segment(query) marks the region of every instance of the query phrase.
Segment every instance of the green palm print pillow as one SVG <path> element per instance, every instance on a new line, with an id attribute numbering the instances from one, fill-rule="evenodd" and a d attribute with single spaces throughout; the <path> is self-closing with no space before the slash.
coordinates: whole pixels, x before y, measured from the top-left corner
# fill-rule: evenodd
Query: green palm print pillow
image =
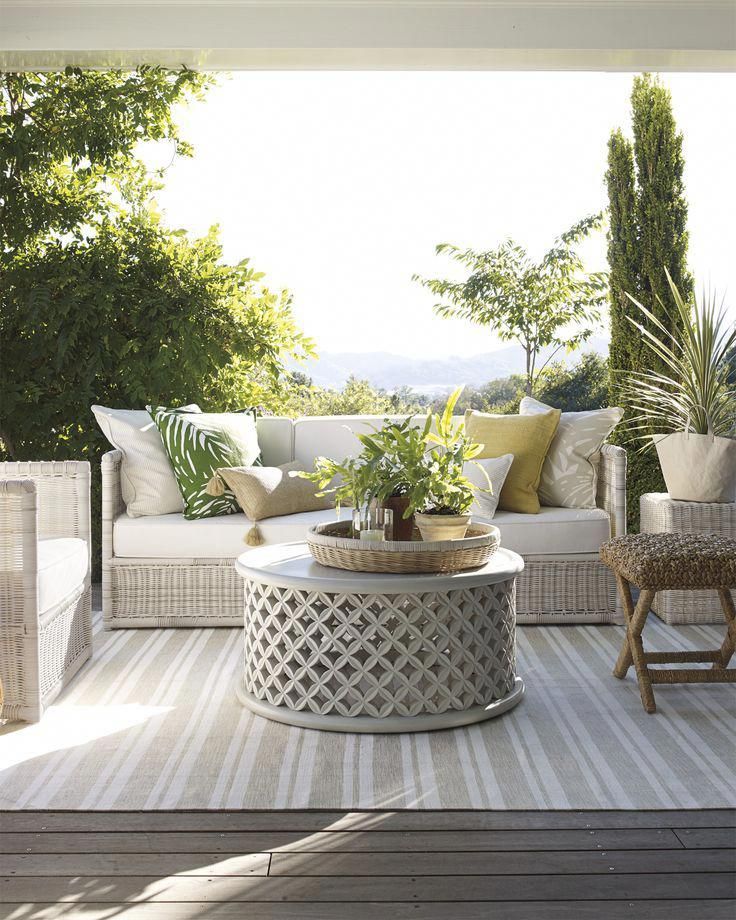
<path id="1" fill-rule="evenodd" d="M 250 413 L 184 413 L 178 410 L 161 407 L 147 407 L 160 433 L 184 502 L 184 518 L 191 520 L 240 512 L 234 495 L 228 488 L 220 497 L 207 494 L 206 487 L 217 468 L 259 465 L 259 449 L 254 415 Z"/>

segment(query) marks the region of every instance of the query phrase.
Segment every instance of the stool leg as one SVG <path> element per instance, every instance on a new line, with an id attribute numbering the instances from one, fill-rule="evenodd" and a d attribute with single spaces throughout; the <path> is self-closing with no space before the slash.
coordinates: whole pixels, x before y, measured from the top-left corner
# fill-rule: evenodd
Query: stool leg
<path id="1" fill-rule="evenodd" d="M 727 628 L 727 632 L 720 650 L 720 663 L 716 662 L 713 665 L 713 669 L 721 668 L 725 669 L 727 667 L 736 647 L 736 608 L 734 604 L 733 598 L 729 589 L 719 589 L 718 593 L 726 622 Z"/>
<path id="2" fill-rule="evenodd" d="M 650 677 L 644 657 L 643 644 L 641 634 L 649 612 L 651 608 L 651 604 L 656 592 L 649 590 L 641 590 L 627 633 L 628 645 L 636 672 L 643 705 L 647 713 L 656 713 L 656 705 Z"/>
<path id="3" fill-rule="evenodd" d="M 616 572 L 616 578 L 620 595 L 622 600 L 626 629 L 626 633 L 623 644 L 613 671 L 614 676 L 620 679 L 624 679 L 633 661 L 630 648 L 629 639 L 629 631 L 634 613 L 634 608 L 630 586 L 627 580 Z"/>

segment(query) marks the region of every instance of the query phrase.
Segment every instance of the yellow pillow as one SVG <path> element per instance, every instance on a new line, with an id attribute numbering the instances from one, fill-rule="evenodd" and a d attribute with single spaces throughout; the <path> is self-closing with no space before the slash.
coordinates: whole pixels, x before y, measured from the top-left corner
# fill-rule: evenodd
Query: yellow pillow
<path id="1" fill-rule="evenodd" d="M 466 412 L 465 419 L 466 432 L 472 441 L 485 445 L 477 459 L 499 457 L 505 454 L 513 454 L 514 459 L 500 493 L 498 509 L 523 513 L 540 513 L 540 506 L 537 491 L 545 458 L 558 426 L 561 414 L 560 410 L 553 409 L 536 415 L 494 415 L 471 411 Z"/>

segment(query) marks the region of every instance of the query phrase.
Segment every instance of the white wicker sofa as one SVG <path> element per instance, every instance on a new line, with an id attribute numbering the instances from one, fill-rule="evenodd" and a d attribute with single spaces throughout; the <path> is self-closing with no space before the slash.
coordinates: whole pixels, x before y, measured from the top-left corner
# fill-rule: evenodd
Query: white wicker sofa
<path id="1" fill-rule="evenodd" d="M 180 513 L 136 518 L 127 517 L 120 489 L 120 450 L 106 452 L 102 461 L 103 524 L 102 542 L 104 627 L 231 626 L 242 623 L 242 581 L 234 571 L 233 560 L 246 549 L 243 539 L 251 523 L 241 514 L 187 522 Z M 600 455 L 597 509 L 544 508 L 539 516 L 498 512 L 492 521 L 501 529 L 502 544 L 524 556 L 526 567 L 518 582 L 517 607 L 519 622 L 536 623 L 610 622 L 616 618 L 616 591 L 612 574 L 598 559 L 599 545 L 613 535 L 625 533 L 626 507 L 626 452 L 606 443 Z M 356 434 L 381 424 L 381 417 L 344 416 L 289 419 L 268 416 L 258 420 L 258 433 L 264 465 L 278 465 L 295 459 L 310 469 L 316 456 L 346 457 L 359 452 Z M 266 544 L 302 540 L 309 525 L 334 518 L 334 509 L 269 519 L 258 523 Z"/>

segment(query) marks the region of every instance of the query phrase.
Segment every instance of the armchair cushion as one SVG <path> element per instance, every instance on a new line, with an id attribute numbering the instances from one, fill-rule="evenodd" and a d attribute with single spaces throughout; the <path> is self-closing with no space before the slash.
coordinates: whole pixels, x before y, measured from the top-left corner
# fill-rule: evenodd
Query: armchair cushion
<path id="1" fill-rule="evenodd" d="M 86 541 L 75 538 L 39 539 L 37 546 L 37 597 L 39 614 L 49 611 L 75 591 L 83 586 L 88 569 L 89 554 Z"/>

